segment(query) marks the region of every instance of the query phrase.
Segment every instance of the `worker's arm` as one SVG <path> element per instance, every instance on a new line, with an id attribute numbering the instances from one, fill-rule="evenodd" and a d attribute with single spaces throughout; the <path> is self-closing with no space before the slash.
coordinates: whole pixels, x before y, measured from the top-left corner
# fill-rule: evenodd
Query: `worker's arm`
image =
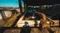
<path id="1" fill-rule="evenodd" d="M 42 19 L 43 22 L 47 22 L 46 15 L 44 13 L 36 12 L 34 12 L 41 15 Z"/>

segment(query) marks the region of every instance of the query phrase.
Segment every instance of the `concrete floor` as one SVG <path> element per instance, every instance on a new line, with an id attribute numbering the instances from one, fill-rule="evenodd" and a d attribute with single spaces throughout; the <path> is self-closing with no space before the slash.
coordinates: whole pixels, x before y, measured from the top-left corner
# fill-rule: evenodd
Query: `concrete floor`
<path id="1" fill-rule="evenodd" d="M 40 31 L 38 28 L 31 28 L 31 32 L 29 33 L 50 33 L 46 30 Z M 20 33 L 20 30 L 22 29 L 7 29 L 3 32 L 6 33 Z M 60 28 L 58 27 L 54 27 L 50 29 L 57 31 L 57 33 L 60 33 Z"/>

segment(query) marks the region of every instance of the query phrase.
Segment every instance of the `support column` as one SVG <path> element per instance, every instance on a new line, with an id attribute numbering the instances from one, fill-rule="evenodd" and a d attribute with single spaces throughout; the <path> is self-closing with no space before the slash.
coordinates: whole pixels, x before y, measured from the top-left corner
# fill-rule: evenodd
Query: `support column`
<path id="1" fill-rule="evenodd" d="M 22 4 L 21 0 L 18 0 L 19 4 L 20 12 L 21 16 L 23 12 L 22 9 Z"/>

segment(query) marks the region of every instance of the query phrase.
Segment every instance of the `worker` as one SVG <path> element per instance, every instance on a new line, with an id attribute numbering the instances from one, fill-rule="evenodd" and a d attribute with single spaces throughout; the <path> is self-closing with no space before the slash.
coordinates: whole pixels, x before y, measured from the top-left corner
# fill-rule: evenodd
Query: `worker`
<path id="1" fill-rule="evenodd" d="M 49 23 L 48 24 L 49 20 L 48 22 L 46 15 L 44 13 L 36 12 L 34 13 L 40 14 L 42 18 L 41 18 L 40 22 L 41 20 L 40 25 L 40 30 L 44 30 L 46 27 L 47 29 L 50 33 L 54 33 L 56 32 L 52 30 Z"/>
<path id="2" fill-rule="evenodd" d="M 42 28 L 44 29 L 45 27 L 49 27 L 51 26 L 47 23 L 48 21 L 45 14 L 44 13 L 36 12 L 34 13 L 40 14 L 42 18 L 41 18 L 40 22 L 41 20 L 40 24 L 42 24 Z"/>

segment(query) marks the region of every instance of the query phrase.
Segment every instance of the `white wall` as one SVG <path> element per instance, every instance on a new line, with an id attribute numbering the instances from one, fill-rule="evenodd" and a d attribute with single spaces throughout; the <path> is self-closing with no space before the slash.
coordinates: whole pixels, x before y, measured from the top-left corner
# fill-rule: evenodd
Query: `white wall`
<path id="1" fill-rule="evenodd" d="M 2 19 L 1 12 L 0 14 L 0 21 Z"/>
<path id="2" fill-rule="evenodd" d="M 12 13 L 11 11 L 4 11 L 5 14 L 7 18 L 11 17 Z"/>

